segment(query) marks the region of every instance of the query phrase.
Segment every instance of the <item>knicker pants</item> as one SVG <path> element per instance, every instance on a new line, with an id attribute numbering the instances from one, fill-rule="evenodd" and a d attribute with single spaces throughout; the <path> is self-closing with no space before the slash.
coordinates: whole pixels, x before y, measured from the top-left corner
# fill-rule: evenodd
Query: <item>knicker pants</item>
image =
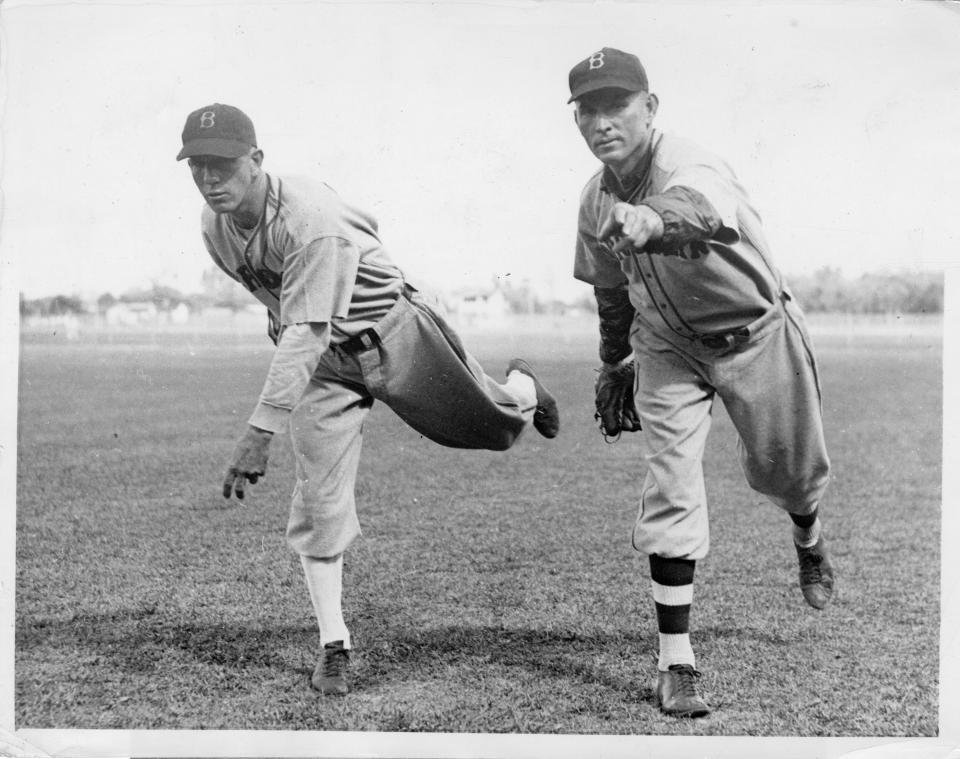
<path id="1" fill-rule="evenodd" d="M 348 353 L 335 346 L 325 353 L 304 394 L 292 414 L 290 427 L 297 474 L 287 532 L 288 543 L 298 553 L 319 558 L 338 556 L 360 534 L 354 492 L 362 442 L 362 425 L 375 399 L 384 402 L 417 432 L 447 447 L 498 450 L 508 449 L 531 421 L 537 404 L 535 396 L 490 378 L 464 348 L 458 336 L 435 309 L 415 290 L 404 295 L 374 327 L 376 334 L 360 352 Z"/>
<path id="2" fill-rule="evenodd" d="M 702 463 L 715 397 L 719 394 L 739 435 L 738 456 L 748 484 L 786 512 L 808 514 L 816 508 L 828 481 L 830 466 L 823 433 L 818 369 L 800 309 L 785 295 L 783 302 L 751 326 L 749 342 L 727 351 L 712 351 L 695 342 L 681 348 L 640 324 L 631 337 L 636 356 L 636 400 L 645 437 L 647 470 L 632 542 L 639 552 L 673 558 L 703 559 L 709 550 L 709 526 Z"/>

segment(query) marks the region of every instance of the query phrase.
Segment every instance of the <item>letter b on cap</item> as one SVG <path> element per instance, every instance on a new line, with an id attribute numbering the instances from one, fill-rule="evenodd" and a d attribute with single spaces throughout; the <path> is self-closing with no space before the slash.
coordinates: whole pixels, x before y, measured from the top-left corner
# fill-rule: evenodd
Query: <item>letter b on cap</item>
<path id="1" fill-rule="evenodd" d="M 206 111 L 201 114 L 199 124 L 200 128 L 211 128 L 215 126 L 215 115 L 216 115 L 214 111 Z"/>
<path id="2" fill-rule="evenodd" d="M 604 65 L 604 53 L 601 51 L 593 54 L 589 59 L 589 69 L 592 70 L 600 68 Z"/>

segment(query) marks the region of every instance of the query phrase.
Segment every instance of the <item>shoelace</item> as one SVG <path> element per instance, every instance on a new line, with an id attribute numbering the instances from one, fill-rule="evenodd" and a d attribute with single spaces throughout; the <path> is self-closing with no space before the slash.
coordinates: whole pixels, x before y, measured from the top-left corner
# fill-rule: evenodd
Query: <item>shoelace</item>
<path id="1" fill-rule="evenodd" d="M 814 583 L 820 583 L 822 579 L 821 566 L 821 556 L 810 551 L 802 551 L 800 555 L 800 573 L 803 584 Z"/>
<path id="2" fill-rule="evenodd" d="M 322 672 L 324 677 L 339 677 L 345 670 L 349 658 L 349 654 L 345 648 L 325 652 Z"/>
<path id="3" fill-rule="evenodd" d="M 699 697 L 696 680 L 701 677 L 701 673 L 693 668 L 687 667 L 682 667 L 674 670 L 678 676 L 677 681 L 677 691 L 684 696 L 695 697 Z"/>

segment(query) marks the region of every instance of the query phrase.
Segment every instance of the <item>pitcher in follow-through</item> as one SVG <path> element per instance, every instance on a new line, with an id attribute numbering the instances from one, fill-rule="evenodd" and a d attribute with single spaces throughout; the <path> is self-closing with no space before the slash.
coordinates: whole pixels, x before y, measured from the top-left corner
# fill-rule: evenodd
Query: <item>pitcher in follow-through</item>
<path id="1" fill-rule="evenodd" d="M 773 263 L 758 215 L 741 184 L 723 160 L 687 140 L 652 127 L 660 101 L 649 89 L 646 72 L 637 56 L 606 47 L 573 66 L 568 78 L 575 122 L 589 149 L 603 164 L 581 193 L 573 276 L 593 286 L 599 314 L 601 368 L 595 387 L 596 413 L 605 436 L 616 438 L 620 433 L 643 430 L 647 469 L 632 539 L 634 548 L 648 557 L 659 636 L 657 699 L 662 712 L 682 716 L 703 716 L 711 711 L 699 690 L 699 676 L 689 634 L 695 563 L 708 554 L 709 534 L 702 460 L 715 398 L 720 397 L 739 435 L 738 456 L 748 483 L 786 513 L 792 521 L 802 595 L 813 608 L 824 609 L 833 594 L 834 574 L 821 530 L 820 503 L 831 471 L 823 434 L 819 370 L 802 313 Z"/>
<path id="2" fill-rule="evenodd" d="M 271 436 L 289 429 L 297 471 L 286 535 L 290 546 L 299 554 L 319 627 L 321 653 L 310 683 L 322 693 L 345 694 L 351 637 L 341 611 L 343 553 L 360 532 L 354 494 L 363 424 L 375 399 L 383 401 L 417 432 L 444 446 L 504 451 L 531 424 L 547 439 L 558 435 L 558 405 L 525 361 L 516 358 L 508 364 L 505 384 L 489 378 L 436 308 L 406 281 L 381 244 L 374 218 L 343 201 L 328 185 L 308 178 L 267 174 L 251 120 L 236 107 L 215 103 L 188 114 L 177 160 L 187 159 L 195 183 L 206 203 L 201 220 L 203 242 L 215 263 L 231 278 L 243 284 L 269 310 L 268 332 L 276 345 L 263 390 L 227 470 L 222 495 L 243 498 L 246 485 L 265 475 Z"/>

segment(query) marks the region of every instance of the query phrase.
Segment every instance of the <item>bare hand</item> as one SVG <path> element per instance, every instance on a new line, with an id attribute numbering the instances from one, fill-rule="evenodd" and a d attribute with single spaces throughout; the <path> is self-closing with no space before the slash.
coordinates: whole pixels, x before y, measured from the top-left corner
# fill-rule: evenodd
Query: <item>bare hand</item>
<path id="1" fill-rule="evenodd" d="M 229 499 L 234 491 L 237 498 L 242 500 L 245 494 L 244 489 L 245 481 L 255 484 L 261 476 L 265 474 L 268 458 L 268 450 L 273 433 L 249 425 L 244 435 L 238 443 L 223 483 L 223 497 Z"/>
<path id="2" fill-rule="evenodd" d="M 660 238 L 663 233 L 663 222 L 660 216 L 650 207 L 643 205 L 636 206 L 623 202 L 618 202 L 613 207 L 602 227 L 599 234 L 601 240 L 617 238 L 611 250 L 614 254 L 619 255 L 632 249 L 641 250 L 648 241 Z"/>

